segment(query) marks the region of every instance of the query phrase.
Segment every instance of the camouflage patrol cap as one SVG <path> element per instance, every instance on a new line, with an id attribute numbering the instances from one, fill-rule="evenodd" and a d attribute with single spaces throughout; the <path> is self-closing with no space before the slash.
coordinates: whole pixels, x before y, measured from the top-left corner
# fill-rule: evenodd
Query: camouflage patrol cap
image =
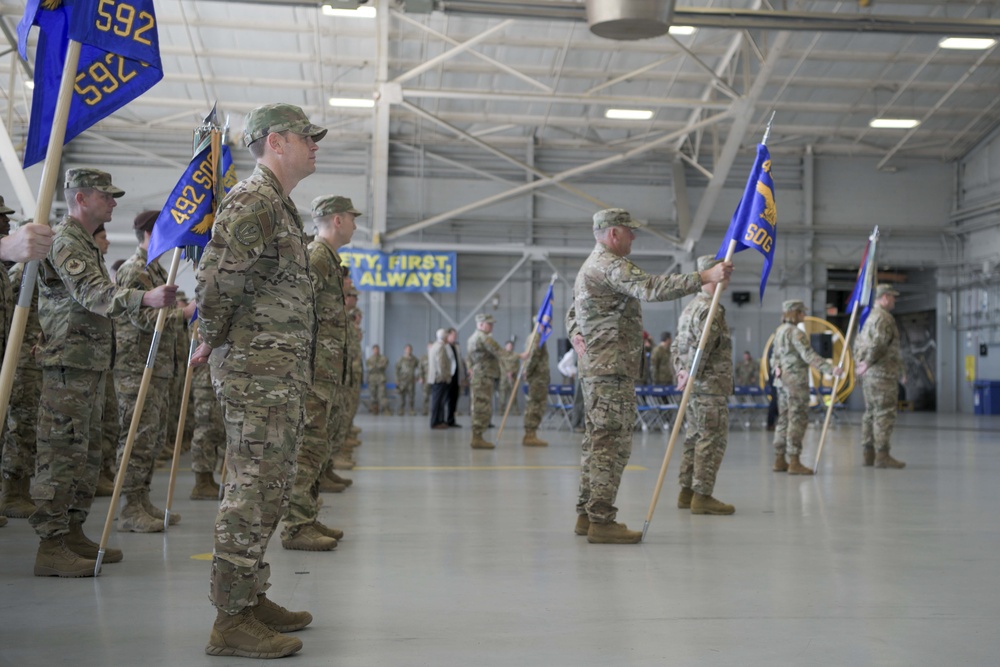
<path id="1" fill-rule="evenodd" d="M 327 195 L 315 198 L 311 204 L 311 213 L 313 218 L 316 219 L 339 213 L 351 213 L 358 217 L 364 214 L 355 209 L 351 200 L 348 197 Z"/>
<path id="2" fill-rule="evenodd" d="M 104 193 L 111 194 L 115 199 L 124 195 L 125 191 L 113 185 L 111 175 L 103 171 L 91 168 L 73 168 L 66 171 L 64 189 L 77 189 L 90 188 Z"/>
<path id="3" fill-rule="evenodd" d="M 494 318 L 490 314 L 480 313 L 475 316 L 475 319 L 477 324 L 487 323 L 491 324 L 495 323 Z"/>
<path id="4" fill-rule="evenodd" d="M 893 296 L 899 296 L 899 292 L 895 290 L 892 284 L 885 283 L 881 284 L 878 284 L 876 288 L 876 298 L 880 298 L 885 295 L 889 294 Z"/>
<path id="5" fill-rule="evenodd" d="M 696 262 L 696 269 L 698 272 L 710 270 L 722 261 L 711 255 L 705 255 L 698 258 Z"/>
<path id="6" fill-rule="evenodd" d="M 806 312 L 806 308 L 804 302 L 801 300 L 794 299 L 784 301 L 782 306 L 783 312 L 790 312 L 795 311 Z"/>
<path id="7" fill-rule="evenodd" d="M 327 133 L 327 129 L 311 123 L 301 108 L 290 104 L 278 103 L 258 107 L 250 111 L 246 117 L 243 137 L 244 145 L 248 146 L 255 141 L 266 136 L 272 132 L 290 131 L 303 136 L 310 136 L 316 141 L 321 140 Z"/>
<path id="8" fill-rule="evenodd" d="M 15 211 L 6 205 L 3 197 L 0 195 L 0 215 L 10 215 L 15 213 Z"/>
<path id="9" fill-rule="evenodd" d="M 599 211 L 593 215 L 593 230 L 596 231 L 602 229 L 618 226 L 632 228 L 637 228 L 641 226 L 637 220 L 633 219 L 627 210 L 619 208 L 612 208 Z"/>

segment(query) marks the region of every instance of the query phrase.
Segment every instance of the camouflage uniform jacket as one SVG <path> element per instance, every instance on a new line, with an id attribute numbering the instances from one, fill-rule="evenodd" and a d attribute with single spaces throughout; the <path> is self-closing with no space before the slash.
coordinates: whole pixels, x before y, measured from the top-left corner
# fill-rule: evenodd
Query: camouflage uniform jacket
<path id="1" fill-rule="evenodd" d="M 741 386 L 755 386 L 759 384 L 759 366 L 757 362 L 753 360 L 747 361 L 745 359 L 740 361 L 735 370 L 736 385 Z"/>
<path id="2" fill-rule="evenodd" d="M 652 351 L 650 357 L 652 383 L 655 385 L 668 385 L 674 383 L 674 370 L 670 350 L 670 346 L 660 343 L 655 346 Z"/>
<path id="3" fill-rule="evenodd" d="M 8 271 L 0 271 L 0 305 L 0 317 L 2 317 L 2 322 L 0 322 L 0 333 L 2 333 L 2 342 L 5 348 L 8 341 L 9 332 L 14 310 L 16 303 L 11 281 L 8 275 Z"/>
<path id="4" fill-rule="evenodd" d="M 725 319 L 725 308 L 720 304 L 717 308 L 708 339 L 699 366 L 692 391 L 698 394 L 731 396 L 734 388 L 731 333 Z M 678 325 L 678 330 L 671 347 L 675 371 L 690 370 L 707 318 L 711 303 L 712 297 L 702 290 L 683 310 Z"/>
<path id="5" fill-rule="evenodd" d="M 341 270 L 341 259 L 336 251 L 324 240 L 318 238 L 308 245 L 309 259 L 309 272 L 313 285 L 317 323 L 315 379 L 340 385 L 345 383 L 348 339 L 348 327 L 353 328 L 353 322 L 348 322 L 344 293 L 344 279 Z"/>
<path id="6" fill-rule="evenodd" d="M 376 355 L 372 354 L 365 362 L 368 372 L 369 381 L 376 379 L 384 381 L 386 377 L 386 373 L 389 363 L 387 357 L 381 354 Z"/>
<path id="7" fill-rule="evenodd" d="M 900 335 L 895 320 L 889 311 L 877 304 L 872 309 L 859 335 L 855 348 L 856 362 L 866 362 L 869 368 L 865 377 L 883 379 L 898 380 L 902 374 L 902 358 L 900 344 Z"/>
<path id="8" fill-rule="evenodd" d="M 547 385 L 550 378 L 550 360 L 547 348 L 544 344 L 535 349 L 530 357 L 525 373 L 525 378 L 529 382 L 535 379 L 545 378 L 545 382 Z"/>
<path id="9" fill-rule="evenodd" d="M 502 376 L 510 376 L 510 381 L 515 380 L 519 370 L 519 359 L 515 357 L 505 358 L 499 360 L 500 369 Z"/>
<path id="10" fill-rule="evenodd" d="M 159 311 L 155 309 L 143 309 L 118 320 L 115 327 L 116 351 L 115 367 L 141 375 L 144 371 Z M 118 269 L 115 280 L 119 287 L 149 291 L 167 283 L 166 271 L 155 261 L 147 267 L 147 251 L 138 247 L 136 252 Z M 167 321 L 159 343 L 153 373 L 153 377 L 166 378 L 173 377 L 175 360 L 177 324 L 183 316 L 179 309 L 173 308 L 168 311 Z"/>
<path id="11" fill-rule="evenodd" d="M 85 370 L 103 371 L 111 369 L 114 345 L 114 329 L 110 318 L 138 314 L 144 291 L 116 286 L 111 280 L 101 254 L 90 233 L 76 220 L 68 216 L 55 227 L 53 243 L 47 258 L 40 264 L 38 276 L 40 325 L 44 336 L 35 356 L 42 367 L 67 367 Z"/>
<path id="12" fill-rule="evenodd" d="M 348 325 L 348 357 L 346 362 L 350 375 L 350 384 L 357 386 L 361 384 L 364 370 L 362 365 L 363 355 L 361 342 L 362 336 L 360 329 L 354 322 L 353 311 L 348 314 L 349 327 Z"/>
<path id="13" fill-rule="evenodd" d="M 514 354 L 505 350 L 491 335 L 477 329 L 468 339 L 467 348 L 466 364 L 474 376 L 482 378 L 500 379 L 500 359 L 517 358 Z"/>
<path id="14" fill-rule="evenodd" d="M 38 313 L 38 290 L 34 289 L 32 293 L 32 299 L 26 322 L 18 363 L 18 368 L 31 368 L 38 369 L 38 365 L 35 355 L 37 347 L 41 339 L 41 328 Z M 12 291 L 12 298 L 11 315 L 19 297 L 24 265 L 19 263 L 11 267 L 8 274 Z"/>
<path id="15" fill-rule="evenodd" d="M 833 369 L 832 365 L 812 349 L 807 334 L 794 324 L 784 322 L 775 332 L 770 363 L 772 371 L 775 371 L 775 386 L 782 386 L 786 383 L 808 383 L 808 369 L 811 365 L 824 374 L 831 373 Z M 780 368 L 780 376 L 776 371 Z"/>
<path id="16" fill-rule="evenodd" d="M 246 376 L 266 376 L 307 383 L 312 383 L 315 337 L 314 299 L 302 222 L 295 206 L 270 170 L 259 163 L 252 176 L 236 185 L 223 201 L 197 273 L 197 299 L 202 338 L 214 348 L 210 361 L 214 376 L 236 373 Z"/>
<path id="17" fill-rule="evenodd" d="M 574 288 L 574 304 L 567 319 L 570 340 L 578 333 L 583 336 L 587 351 L 579 360 L 580 377 L 603 376 L 622 376 L 638 380 L 643 351 L 642 338 L 642 318 L 640 301 L 663 301 L 675 299 L 697 292 L 702 288 L 699 273 L 654 276 L 646 273 L 625 257 L 617 256 L 599 242 L 579 271 Z"/>
<path id="18" fill-rule="evenodd" d="M 397 383 L 414 381 L 418 374 L 420 362 L 414 355 L 407 356 L 402 356 L 397 362 L 395 369 L 396 379 Z"/>

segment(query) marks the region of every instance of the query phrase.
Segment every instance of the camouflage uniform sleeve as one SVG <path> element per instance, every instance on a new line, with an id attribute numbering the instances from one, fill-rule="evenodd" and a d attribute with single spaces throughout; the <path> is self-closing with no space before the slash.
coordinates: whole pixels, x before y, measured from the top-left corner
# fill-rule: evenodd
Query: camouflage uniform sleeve
<path id="1" fill-rule="evenodd" d="M 824 374 L 832 373 L 833 367 L 830 363 L 813 350 L 805 333 L 796 326 L 792 333 L 792 343 L 797 353 L 801 359 Z"/>
<path id="2" fill-rule="evenodd" d="M 518 357 L 515 352 L 509 352 L 497 342 L 494 338 L 488 336 L 485 337 L 486 345 L 485 343 L 486 350 L 500 361 L 510 361 Z"/>
<path id="3" fill-rule="evenodd" d="M 575 336 L 580 333 L 579 327 L 576 320 L 575 303 L 570 305 L 565 318 L 565 325 L 568 337 L 571 342 Z"/>
<path id="4" fill-rule="evenodd" d="M 256 262 L 272 238 L 274 211 L 269 201 L 252 193 L 241 193 L 226 206 L 216 222 L 211 239 L 204 253 L 198 271 L 196 292 L 202 338 L 214 348 L 225 342 L 233 316 L 244 297 L 247 270 Z"/>
<path id="5" fill-rule="evenodd" d="M 683 274 L 655 275 L 648 274 L 626 258 L 620 257 L 611 262 L 605 275 L 607 283 L 614 291 L 646 302 L 673 300 L 698 292 L 701 288 L 701 279 L 698 273 Z"/>
<path id="6" fill-rule="evenodd" d="M 310 250 L 308 258 L 310 279 L 313 285 L 314 292 L 318 294 L 324 290 L 328 286 L 327 276 L 331 276 L 330 258 L 329 253 L 319 247 L 315 247 Z"/>
<path id="7" fill-rule="evenodd" d="M 53 245 L 49 257 L 57 274 L 66 287 L 71 297 L 83 307 L 95 314 L 111 318 L 138 312 L 141 307 L 143 292 L 139 290 L 122 288 L 112 283 L 103 270 L 88 253 L 82 253 L 71 243 Z"/>
<path id="8" fill-rule="evenodd" d="M 154 287 L 148 273 L 142 270 L 141 266 L 136 262 L 129 260 L 124 263 L 116 273 L 115 282 L 121 288 L 146 291 L 151 291 Z M 154 331 L 159 311 L 158 309 L 142 308 L 136 311 L 128 313 L 128 319 L 130 323 L 140 330 L 149 333 Z M 174 320 L 178 320 L 182 315 L 180 309 L 170 309 L 167 316 Z M 169 320 L 167 326 L 171 325 Z"/>

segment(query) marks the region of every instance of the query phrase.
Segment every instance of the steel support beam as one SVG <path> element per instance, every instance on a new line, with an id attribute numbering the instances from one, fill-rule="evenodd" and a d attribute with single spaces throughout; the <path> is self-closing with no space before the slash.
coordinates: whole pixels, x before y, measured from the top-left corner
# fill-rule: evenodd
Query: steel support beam
<path id="1" fill-rule="evenodd" d="M 514 265 L 498 282 L 486 295 L 460 322 L 456 329 L 460 329 L 466 325 L 494 295 L 497 291 L 505 285 L 530 258 L 530 254 L 525 254 Z"/>
<path id="2" fill-rule="evenodd" d="M 448 60 L 467 51 L 480 42 L 485 40 L 494 34 L 500 32 L 513 24 L 514 20 L 508 20 L 497 24 L 476 36 L 445 52 L 427 60 L 420 65 L 394 78 L 393 83 L 401 84 L 410 79 L 414 78 Z"/>
<path id="3" fill-rule="evenodd" d="M 449 325 L 457 330 L 459 327 L 453 318 L 448 314 L 431 294 L 426 292 L 420 292 L 430 304 L 434 308 L 438 311 Z"/>
<path id="4" fill-rule="evenodd" d="M 388 94 L 380 94 L 375 104 L 370 183 L 372 209 L 371 220 L 373 245 L 378 249 L 387 227 L 390 125 L 391 98 Z M 390 0 L 377 0 L 376 33 L 376 63 L 377 71 L 376 86 L 379 91 L 385 91 L 388 77 L 390 24 Z M 366 319 L 369 344 L 378 344 L 384 347 L 386 293 L 379 291 L 369 292 L 369 312 Z"/>

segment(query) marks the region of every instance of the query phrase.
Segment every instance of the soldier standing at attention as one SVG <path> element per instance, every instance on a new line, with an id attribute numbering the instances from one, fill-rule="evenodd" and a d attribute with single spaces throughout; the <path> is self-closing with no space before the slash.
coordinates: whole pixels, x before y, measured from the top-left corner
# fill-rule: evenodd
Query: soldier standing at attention
<path id="1" fill-rule="evenodd" d="M 500 376 L 500 360 L 512 358 L 526 358 L 527 354 L 517 355 L 504 349 L 492 338 L 491 334 L 495 320 L 491 315 L 481 313 L 476 315 L 476 330 L 468 340 L 467 364 L 471 378 L 471 407 L 472 433 L 471 448 L 476 449 L 493 449 L 496 445 L 483 439 L 483 433 L 489 426 L 493 410 L 492 400 L 495 385 Z"/>
<path id="2" fill-rule="evenodd" d="M 31 489 L 36 508 L 29 521 L 41 539 L 34 569 L 35 576 L 93 577 L 99 545 L 86 538 L 82 529 L 94 497 L 101 463 L 101 438 L 104 402 L 115 339 L 110 317 L 137 316 L 141 307 L 160 308 L 174 304 L 176 286 L 161 286 L 149 291 L 117 287 L 110 279 L 93 234 L 98 226 L 110 220 L 118 198 L 125 192 L 112 184 L 111 175 L 95 169 L 77 168 L 66 171 L 64 191 L 69 213 L 55 229 L 55 238 L 47 259 L 39 266 L 39 315 L 43 338 L 36 355 L 43 369 L 37 437 L 36 475 Z M 123 558 L 121 550 L 106 548 L 104 562 L 117 562 Z"/>
<path id="3" fill-rule="evenodd" d="M 862 424 L 862 441 L 865 466 L 880 468 L 903 468 L 906 464 L 890 456 L 890 441 L 896 418 L 898 403 L 898 385 L 903 371 L 899 332 L 891 312 L 895 306 L 895 299 L 899 293 L 889 284 L 879 284 L 876 289 L 876 301 L 859 335 L 855 350 L 858 363 L 856 372 L 862 379 L 866 409 Z"/>
<path id="4" fill-rule="evenodd" d="M 349 243 L 356 228 L 355 218 L 362 213 L 355 209 L 350 199 L 340 196 L 321 196 L 313 200 L 310 211 L 318 233 L 308 247 L 310 275 L 314 292 L 317 323 L 314 383 L 308 390 L 305 401 L 305 426 L 301 445 L 298 451 L 296 471 L 285 516 L 281 542 L 285 549 L 317 551 L 328 551 L 334 549 L 344 534 L 341 530 L 328 527 L 318 521 L 320 476 L 331 457 L 334 444 L 330 434 L 338 432 L 346 410 L 345 367 L 349 325 L 345 303 L 343 263 L 337 251 Z M 341 492 L 346 486 L 338 485 Z"/>
<path id="5" fill-rule="evenodd" d="M 672 337 L 670 332 L 664 332 L 661 336 L 661 342 L 655 346 L 650 356 L 652 372 L 652 384 L 662 386 L 673 385 L 675 380 L 673 363 L 671 357 L 671 349 Z"/>
<path id="6" fill-rule="evenodd" d="M 420 362 L 412 353 L 412 346 L 408 344 L 404 348 L 404 355 L 398 360 L 395 368 L 397 389 L 400 397 L 399 416 L 404 415 L 408 401 L 410 406 L 410 416 L 415 415 L 414 403 L 416 379 L 420 370 L 419 366 Z"/>
<path id="7" fill-rule="evenodd" d="M 806 309 L 802 300 L 789 300 L 784 302 L 782 323 L 775 332 L 772 346 L 771 367 L 778 391 L 779 409 L 774 441 L 776 457 L 773 470 L 794 475 L 813 475 L 813 470 L 801 464 L 800 459 L 802 440 L 807 427 L 810 392 L 809 385 L 809 366 L 813 367 L 825 374 L 842 375 L 842 369 L 835 369 L 830 361 L 823 358 L 812 349 L 807 334 L 796 325 L 804 321 Z M 786 452 L 790 460 L 786 461 Z"/>
<path id="8" fill-rule="evenodd" d="M 546 345 L 543 343 L 534 349 L 530 356 L 525 373 L 525 378 L 528 385 L 528 391 L 525 409 L 524 424 L 525 434 L 522 441 L 523 446 L 542 447 L 548 446 L 548 442 L 537 437 L 537 431 L 548 404 L 548 388 L 550 380 L 550 364 L 549 355 Z"/>
<path id="9" fill-rule="evenodd" d="M 267 545 L 284 512 L 301 438 L 306 390 L 312 381 L 315 341 L 314 300 L 303 223 L 289 194 L 300 181 L 315 171 L 317 143 L 328 130 L 312 124 L 299 107 L 281 103 L 254 108 L 246 117 L 243 140 L 258 165 L 251 176 L 237 184 L 224 199 L 197 273 L 197 295 L 202 343 L 193 355 L 193 363 L 209 362 L 226 423 L 228 479 L 216 519 L 210 597 L 218 612 L 205 653 L 275 659 L 301 650 L 301 640 L 280 633 L 302 629 L 313 620 L 309 612 L 291 612 L 267 599 L 270 569 L 264 557 Z"/>
<path id="10" fill-rule="evenodd" d="M 593 215 L 593 226 L 596 246 L 578 273 L 574 288 L 574 303 L 567 316 L 567 331 L 578 355 L 586 412 L 586 426 L 581 463 L 581 481 L 577 509 L 576 535 L 586 535 L 591 543 L 638 543 L 642 534 L 616 522 L 617 509 L 614 504 L 623 471 L 630 457 L 632 433 L 636 414 L 635 382 L 638 378 L 642 348 L 642 318 L 640 301 L 667 301 L 698 292 L 703 284 L 727 280 L 732 271 L 732 263 L 722 263 L 710 270 L 697 273 L 655 276 L 646 273 L 628 259 L 638 223 L 625 209 L 605 209 Z"/>
<path id="11" fill-rule="evenodd" d="M 382 410 L 388 408 L 386 393 L 386 371 L 389 363 L 387 357 L 381 354 L 379 345 L 375 344 L 372 348 L 372 352 L 370 356 L 365 362 L 368 374 L 367 380 L 370 397 L 370 411 L 375 415 L 379 415 Z"/>
<path id="12" fill-rule="evenodd" d="M 125 504 L 119 515 L 118 530 L 122 532 L 162 532 L 164 511 L 153 506 L 149 498 L 150 486 L 157 455 L 167 442 L 168 397 L 175 372 L 176 323 L 194 315 L 194 304 L 188 304 L 184 309 L 172 308 L 160 339 L 149 388 L 130 457 L 125 472 L 122 488 Z M 118 407 L 119 441 L 117 445 L 117 468 L 121 469 L 121 458 L 126 445 L 156 324 L 157 312 L 146 309 L 119 319 L 115 325 L 116 351 L 113 375 Z M 116 283 L 120 288 L 148 291 L 167 283 L 167 272 L 155 261 L 147 265 L 147 252 L 150 239 L 159 211 L 149 210 L 136 216 L 133 226 L 139 244 L 133 255 L 126 260 L 116 273 Z M 172 526 L 181 520 L 172 513 L 169 521 Z M 172 450 L 172 440 L 166 449 Z"/>
<path id="13" fill-rule="evenodd" d="M 511 414 L 518 415 L 521 413 L 519 404 L 520 398 L 515 391 L 515 384 L 519 370 L 519 361 L 517 357 L 513 355 L 514 351 L 514 343 L 508 340 L 504 345 L 504 349 L 513 356 L 503 358 L 499 361 L 501 374 L 499 381 L 499 389 L 500 405 L 505 409 L 512 393 L 514 393 L 514 398 L 511 408 Z"/>
<path id="14" fill-rule="evenodd" d="M 753 358 L 749 351 L 744 351 L 742 359 L 735 369 L 735 381 L 737 386 L 759 386 L 759 364 Z"/>

